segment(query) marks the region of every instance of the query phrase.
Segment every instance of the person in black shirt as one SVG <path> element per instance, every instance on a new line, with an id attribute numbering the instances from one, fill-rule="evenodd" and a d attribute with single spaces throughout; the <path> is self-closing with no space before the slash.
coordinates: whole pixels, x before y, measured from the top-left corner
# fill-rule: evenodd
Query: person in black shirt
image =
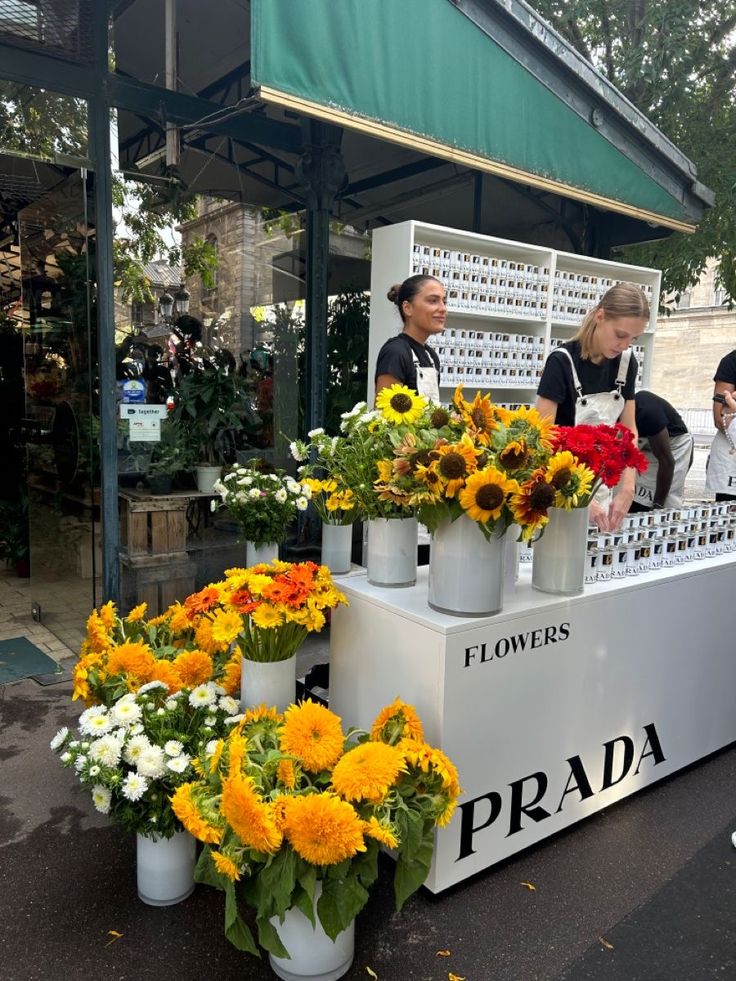
<path id="1" fill-rule="evenodd" d="M 426 343 L 429 337 L 441 333 L 444 329 L 447 315 L 445 288 L 437 279 L 424 275 L 413 275 L 402 283 L 392 286 L 387 295 L 388 299 L 397 306 L 403 325 L 403 332 L 385 342 L 378 353 L 375 374 L 375 392 L 395 384 L 402 384 L 439 403 L 439 380 L 440 364 L 438 354 Z"/>
<path id="2" fill-rule="evenodd" d="M 685 481 L 693 459 L 694 441 L 679 413 L 663 398 L 651 392 L 642 390 L 635 394 L 635 415 L 640 449 L 647 458 L 649 465 L 645 473 L 637 475 L 634 500 L 628 511 L 633 512 L 681 506 L 683 501 Z"/>
<path id="3" fill-rule="evenodd" d="M 736 392 L 736 349 L 725 355 L 720 361 L 714 377 L 713 414 L 714 424 L 717 430 L 711 445 L 706 467 L 706 489 L 714 493 L 716 500 L 736 500 L 736 437 L 734 392 Z"/>

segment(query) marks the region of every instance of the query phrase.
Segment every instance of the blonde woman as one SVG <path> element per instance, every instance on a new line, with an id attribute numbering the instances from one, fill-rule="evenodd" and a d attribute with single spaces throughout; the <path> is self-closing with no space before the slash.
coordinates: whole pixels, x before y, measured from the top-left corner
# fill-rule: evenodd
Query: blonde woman
<path id="1" fill-rule="evenodd" d="M 607 291 L 596 306 L 589 311 L 574 338 L 553 351 L 547 359 L 538 389 L 536 406 L 541 415 L 560 425 L 593 424 L 613 424 L 618 421 L 631 430 L 637 440 L 634 394 L 638 367 L 630 346 L 645 331 L 650 315 L 649 304 L 642 288 L 630 283 L 619 283 Z M 589 517 L 602 530 L 614 530 L 619 527 L 633 500 L 636 472 L 630 469 L 625 471 L 613 499 L 593 501 Z"/>

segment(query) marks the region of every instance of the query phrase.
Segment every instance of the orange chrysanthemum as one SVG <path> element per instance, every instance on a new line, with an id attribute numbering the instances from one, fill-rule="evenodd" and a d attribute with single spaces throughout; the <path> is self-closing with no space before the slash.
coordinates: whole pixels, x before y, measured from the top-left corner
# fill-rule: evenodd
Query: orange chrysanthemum
<path id="1" fill-rule="evenodd" d="M 315 773 L 332 768 L 343 753 L 344 739 L 340 718 L 324 707 L 308 699 L 301 703 L 289 706 L 284 714 L 284 721 L 281 728 L 280 745 L 282 752 L 295 756 L 307 771 Z"/>
<path id="2" fill-rule="evenodd" d="M 350 804 L 327 792 L 286 798 L 283 803 L 284 823 L 284 834 L 298 855 L 311 864 L 320 866 L 337 864 L 366 850 L 363 832 L 363 822 Z"/>
<path id="3" fill-rule="evenodd" d="M 185 608 L 191 613 L 201 613 L 209 611 L 219 603 L 220 599 L 220 593 L 219 589 L 212 585 L 208 585 L 201 590 L 188 596 L 184 602 Z"/>
<path id="4" fill-rule="evenodd" d="M 227 856 L 216 850 L 211 850 L 211 856 L 214 864 L 217 871 L 233 882 L 239 880 L 241 874 L 239 869 L 235 862 Z"/>
<path id="5" fill-rule="evenodd" d="M 399 740 L 405 738 L 412 738 L 420 741 L 424 739 L 423 726 L 414 708 L 397 697 L 394 702 L 382 709 L 374 721 L 370 731 L 371 739 L 394 744 Z"/>
<path id="6" fill-rule="evenodd" d="M 367 742 L 357 746 L 342 756 L 335 766 L 332 775 L 332 786 L 339 795 L 350 801 L 367 801 L 374 804 L 381 803 L 401 773 L 407 771 L 402 750 L 382 742 Z"/>
<path id="7" fill-rule="evenodd" d="M 221 813 L 243 844 L 261 853 L 275 854 L 281 846 L 283 837 L 274 819 L 271 806 L 263 802 L 257 795 L 253 781 L 249 778 L 237 774 L 224 779 L 220 808 Z"/>
<path id="8" fill-rule="evenodd" d="M 155 658 L 149 647 L 143 643 L 133 642 L 126 642 L 110 650 L 107 663 L 107 670 L 109 675 L 125 674 L 145 683 L 151 680 L 151 673 L 155 664 Z"/>
<path id="9" fill-rule="evenodd" d="M 398 848 L 400 843 L 399 838 L 394 829 L 384 824 L 381 824 L 375 816 L 371 815 L 369 819 L 363 823 L 363 833 L 389 848 L 394 849 Z"/>
<path id="10" fill-rule="evenodd" d="M 173 663 L 174 667 L 181 677 L 183 686 L 190 687 L 195 687 L 210 680 L 212 676 L 213 664 L 211 656 L 203 651 L 195 649 L 182 651 L 175 659 Z"/>
<path id="11" fill-rule="evenodd" d="M 173 663 L 163 659 L 157 659 L 151 671 L 150 681 L 159 681 L 167 685 L 168 690 L 170 694 L 181 689 L 184 686 L 180 675 Z"/>
<path id="12" fill-rule="evenodd" d="M 223 670 L 223 675 L 220 682 L 228 695 L 234 696 L 240 691 L 241 669 L 241 655 L 237 651 L 225 664 Z"/>

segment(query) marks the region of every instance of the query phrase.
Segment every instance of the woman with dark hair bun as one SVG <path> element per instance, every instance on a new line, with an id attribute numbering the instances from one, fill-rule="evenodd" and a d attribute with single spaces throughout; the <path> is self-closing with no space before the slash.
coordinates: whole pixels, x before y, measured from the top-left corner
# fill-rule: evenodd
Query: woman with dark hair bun
<path id="1" fill-rule="evenodd" d="M 375 375 L 375 394 L 392 385 L 401 384 L 439 403 L 439 382 L 440 364 L 438 354 L 426 343 L 429 337 L 440 333 L 444 330 L 447 314 L 445 288 L 436 278 L 424 275 L 415 275 L 391 287 L 387 294 L 388 300 L 396 305 L 403 325 L 402 332 L 386 341 L 378 353 Z"/>

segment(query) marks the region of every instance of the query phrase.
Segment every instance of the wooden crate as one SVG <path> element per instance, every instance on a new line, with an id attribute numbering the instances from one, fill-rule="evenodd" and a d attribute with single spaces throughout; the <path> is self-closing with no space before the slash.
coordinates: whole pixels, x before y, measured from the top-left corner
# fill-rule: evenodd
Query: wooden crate
<path id="1" fill-rule="evenodd" d="M 136 491 L 121 491 L 119 495 L 120 501 L 120 541 L 123 554 L 131 559 L 135 559 L 176 554 L 181 558 L 186 553 L 187 527 L 187 509 L 194 495 L 178 494 L 155 496 Z"/>
<path id="2" fill-rule="evenodd" d="M 147 615 L 152 616 L 158 615 L 174 602 L 183 600 L 195 589 L 196 561 L 187 558 L 179 559 L 167 556 L 164 562 L 142 564 L 138 561 L 121 556 L 121 604 L 124 612 L 143 602 L 147 602 Z"/>

